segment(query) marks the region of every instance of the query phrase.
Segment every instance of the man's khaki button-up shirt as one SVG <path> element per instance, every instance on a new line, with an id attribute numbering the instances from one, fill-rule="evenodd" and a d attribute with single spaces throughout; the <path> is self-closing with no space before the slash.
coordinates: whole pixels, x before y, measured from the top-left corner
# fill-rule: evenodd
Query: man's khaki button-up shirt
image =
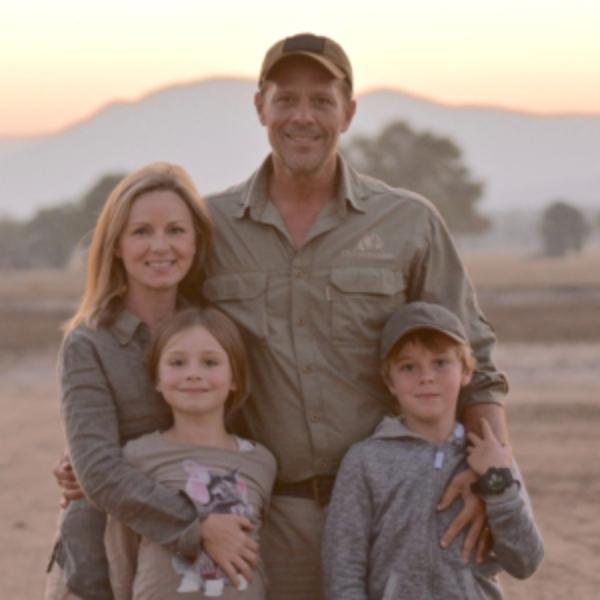
<path id="1" fill-rule="evenodd" d="M 340 157 L 339 195 L 321 211 L 300 249 L 296 248 L 267 192 L 270 158 L 247 182 L 208 199 L 217 235 L 204 288 L 204 295 L 232 317 L 242 329 L 250 359 L 253 385 L 252 396 L 243 411 L 249 434 L 273 451 L 279 463 L 279 477 L 284 481 L 299 481 L 316 475 L 334 473 L 349 445 L 368 436 L 386 411 L 386 391 L 381 380 L 378 350 L 381 327 L 393 311 L 409 301 L 422 300 L 446 305 L 464 321 L 479 367 L 461 403 L 498 402 L 497 392 L 506 392 L 506 380 L 491 364 L 490 353 L 496 337 L 478 309 L 473 289 L 450 236 L 437 211 L 422 197 L 355 173 Z"/>

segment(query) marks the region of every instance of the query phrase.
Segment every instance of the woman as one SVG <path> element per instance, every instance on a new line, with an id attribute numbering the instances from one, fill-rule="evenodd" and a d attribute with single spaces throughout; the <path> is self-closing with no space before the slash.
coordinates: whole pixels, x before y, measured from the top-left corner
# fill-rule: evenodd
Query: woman
<path id="1" fill-rule="evenodd" d="M 72 465 L 87 497 L 68 503 L 51 563 L 46 598 L 112 599 L 103 542 L 106 511 L 129 527 L 159 544 L 172 544 L 182 554 L 194 554 L 200 543 L 231 578 L 238 573 L 250 575 L 250 561 L 241 559 L 242 547 L 246 556 L 256 557 L 256 544 L 224 515 L 212 515 L 203 521 L 191 502 L 130 467 L 122 457 L 121 446 L 130 439 L 170 424 L 170 413 L 150 381 L 145 368 L 144 353 L 152 331 L 181 306 L 199 301 L 204 260 L 211 242 L 212 228 L 208 213 L 189 176 L 179 167 L 165 163 L 155 163 L 126 176 L 110 195 L 98 219 L 89 254 L 85 290 L 77 312 L 67 325 L 60 358 L 63 416 Z"/>

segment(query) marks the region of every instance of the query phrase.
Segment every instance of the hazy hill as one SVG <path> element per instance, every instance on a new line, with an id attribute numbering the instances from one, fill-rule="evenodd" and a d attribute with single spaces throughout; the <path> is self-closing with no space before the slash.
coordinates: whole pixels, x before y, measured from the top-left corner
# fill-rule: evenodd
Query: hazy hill
<path id="1" fill-rule="evenodd" d="M 0 139 L 0 214 L 28 216 L 38 207 L 77 197 L 104 173 L 129 170 L 154 160 L 164 159 L 181 164 L 190 171 L 202 193 L 215 191 L 245 178 L 259 163 L 268 150 L 265 134 L 254 113 L 252 101 L 255 83 L 243 80 L 209 80 L 195 83 L 174 86 L 148 95 L 138 102 L 111 104 L 88 119 L 53 135 L 24 138 Z M 518 207 L 538 208 L 555 196 L 562 195 L 581 205 L 600 205 L 600 116 L 566 116 L 544 117 L 489 108 L 447 106 L 394 91 L 380 90 L 359 97 L 359 108 L 349 135 L 374 132 L 392 120 L 404 119 L 417 129 L 428 129 L 453 138 L 464 151 L 466 161 L 476 175 L 486 182 L 486 193 L 482 209 L 491 212 Z"/>

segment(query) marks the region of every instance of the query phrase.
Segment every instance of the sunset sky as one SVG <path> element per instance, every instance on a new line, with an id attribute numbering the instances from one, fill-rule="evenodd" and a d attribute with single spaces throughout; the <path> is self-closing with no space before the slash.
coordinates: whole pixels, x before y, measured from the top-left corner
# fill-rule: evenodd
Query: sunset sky
<path id="1" fill-rule="evenodd" d="M 0 137 L 52 132 L 87 117 L 112 100 L 136 100 L 148 92 L 170 84 L 218 76 L 255 78 L 265 50 L 279 38 L 303 31 L 329 35 L 341 43 L 353 62 L 357 92 L 379 87 L 391 87 L 448 103 L 484 104 L 543 113 L 600 113 L 600 3 L 595 0 L 440 0 L 372 0 L 355 4 L 344 0 L 304 0 L 290 3 L 279 0 L 160 0 L 105 0 L 95 3 L 78 0 L 0 0 Z"/>

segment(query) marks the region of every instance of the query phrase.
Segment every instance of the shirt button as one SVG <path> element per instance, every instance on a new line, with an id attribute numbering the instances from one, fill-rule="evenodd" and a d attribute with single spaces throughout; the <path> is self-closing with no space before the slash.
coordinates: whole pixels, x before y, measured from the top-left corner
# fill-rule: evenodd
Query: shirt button
<path id="1" fill-rule="evenodd" d="M 297 320 L 297 324 L 299 327 L 303 327 L 305 325 L 305 321 L 304 318 L 300 318 Z"/>
<path id="2" fill-rule="evenodd" d="M 301 278 L 305 276 L 305 271 L 302 269 L 297 269 L 295 275 L 297 276 L 295 277 Z"/>

